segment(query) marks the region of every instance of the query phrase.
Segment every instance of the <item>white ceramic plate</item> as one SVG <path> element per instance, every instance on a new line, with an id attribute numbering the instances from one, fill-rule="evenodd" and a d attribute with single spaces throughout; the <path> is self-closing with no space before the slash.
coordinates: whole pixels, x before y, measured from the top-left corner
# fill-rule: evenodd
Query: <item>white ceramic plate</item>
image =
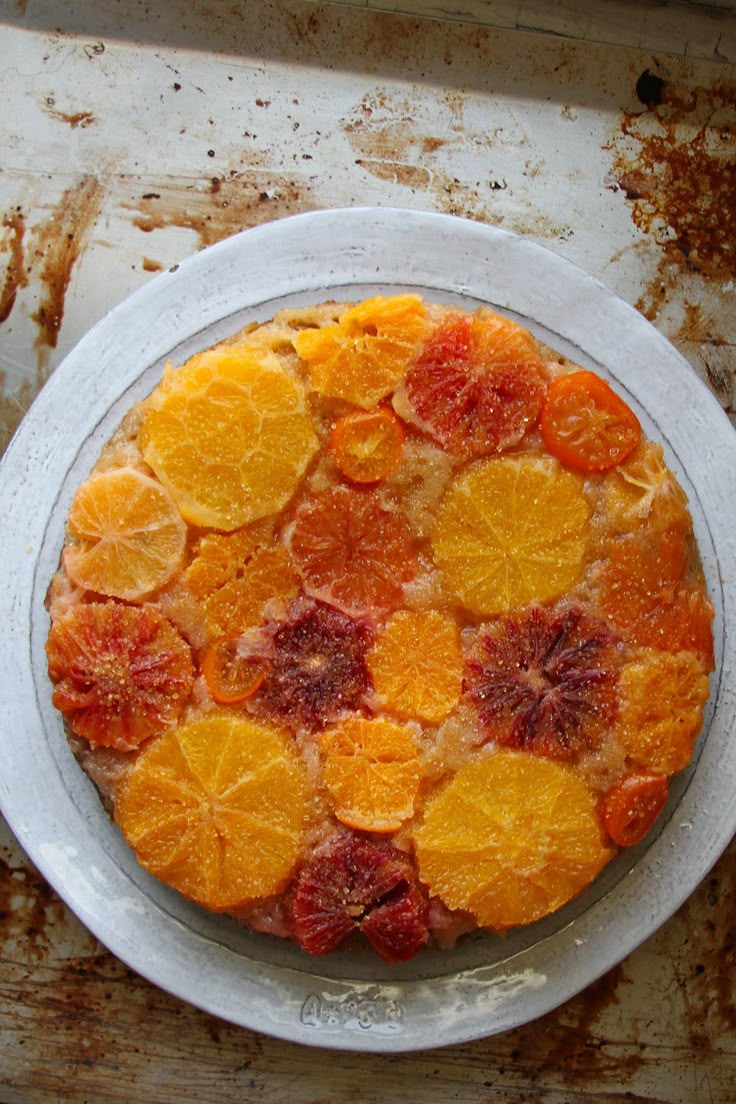
<path id="1" fill-rule="evenodd" d="M 736 500 L 736 434 L 715 401 L 682 358 L 648 322 L 593 278 L 548 250 L 493 228 L 446 216 L 387 209 L 353 209 L 302 215 L 247 231 L 202 252 L 148 284 L 95 326 L 58 368 L 19 429 L 0 470 L 0 509 L 5 537 L 0 659 L 3 724 L 0 745 L 0 804 L 16 836 L 51 884 L 94 934 L 128 965 L 171 993 L 230 1021 L 294 1041 L 321 1046 L 386 1052 L 424 1048 L 477 1038 L 527 1022 L 566 1000 L 620 960 L 673 914 L 713 864 L 736 830 L 735 640 L 736 559 L 731 507 Z M 43 648 L 49 624 L 43 602 L 48 581 L 57 565 L 69 501 L 127 408 L 154 387 L 167 357 L 177 362 L 252 320 L 267 320 L 278 307 L 415 288 L 428 298 L 468 306 L 486 302 L 523 321 L 543 341 L 613 380 L 638 412 L 647 434 L 658 439 L 688 492 L 715 614 L 717 668 L 696 764 L 677 780 L 655 836 L 613 862 L 586 893 L 554 916 L 502 939 L 480 934 L 450 952 L 426 951 L 409 963 L 392 968 L 366 952 L 313 960 L 288 943 L 249 933 L 227 918 L 206 913 L 142 873 L 68 750 L 59 718 L 51 705 Z"/>

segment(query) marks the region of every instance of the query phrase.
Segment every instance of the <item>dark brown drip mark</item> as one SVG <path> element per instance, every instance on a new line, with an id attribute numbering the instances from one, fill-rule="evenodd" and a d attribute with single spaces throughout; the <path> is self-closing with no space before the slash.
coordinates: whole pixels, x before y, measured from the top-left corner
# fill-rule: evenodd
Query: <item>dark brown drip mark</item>
<path id="1" fill-rule="evenodd" d="M 104 195 L 101 183 L 95 176 L 86 175 L 77 184 L 65 190 L 50 218 L 35 230 L 34 241 L 37 256 L 43 258 L 39 276 L 42 292 L 38 307 L 31 316 L 39 328 L 36 344 L 39 349 L 56 347 L 64 313 L 65 298 L 74 267 L 86 244 L 88 236 L 100 212 Z"/>
<path id="2" fill-rule="evenodd" d="M 28 274 L 24 265 L 24 250 L 25 216 L 19 207 L 3 216 L 2 223 L 3 232 L 0 241 L 0 251 L 9 255 L 4 280 L 0 294 L 0 324 L 6 321 L 14 307 L 19 289 L 28 285 Z"/>

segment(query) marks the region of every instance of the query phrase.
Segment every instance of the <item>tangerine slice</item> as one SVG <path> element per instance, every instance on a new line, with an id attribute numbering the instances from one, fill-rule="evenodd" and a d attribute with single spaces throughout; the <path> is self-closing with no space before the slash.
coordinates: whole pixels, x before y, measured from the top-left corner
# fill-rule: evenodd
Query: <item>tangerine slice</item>
<path id="1" fill-rule="evenodd" d="M 344 476 L 353 482 L 364 484 L 376 483 L 382 480 L 394 469 L 400 458 L 404 435 L 401 425 L 391 412 L 385 409 L 351 413 L 339 419 L 332 428 L 329 439 L 330 450 L 337 465 Z"/>
<path id="2" fill-rule="evenodd" d="M 121 467 L 93 474 L 77 489 L 67 520 L 70 539 L 63 551 L 63 562 L 70 579 L 79 586 L 100 594 L 135 602 L 168 582 L 181 566 L 186 542 L 186 526 L 173 499 L 160 483 L 132 467 Z"/>
<path id="3" fill-rule="evenodd" d="M 450 313 L 430 336 L 414 366 L 407 373 L 404 389 L 398 392 L 395 401 L 397 411 L 408 416 L 450 452 L 465 458 L 485 456 L 519 443 L 529 428 L 537 423 L 547 385 L 547 375 L 536 341 L 525 328 L 490 311 L 483 311 L 473 316 Z M 404 402 L 408 402 L 409 411 L 402 410 Z"/>
<path id="4" fill-rule="evenodd" d="M 584 496 L 581 476 L 563 469 L 555 459 L 523 455 L 490 458 L 464 471 L 451 486 L 441 506 L 432 541 L 435 561 L 446 577 L 448 585 L 468 609 L 477 614 L 501 614 L 536 600 L 543 602 L 558 598 L 580 580 L 588 542 L 589 507 Z"/>
<path id="5" fill-rule="evenodd" d="M 607 470 L 622 462 L 636 447 L 641 437 L 641 426 L 634 412 L 607 383 L 593 372 L 581 370 L 559 378 L 552 383 L 542 410 L 540 425 L 543 440 L 550 452 L 566 465 L 582 472 Z"/>
<path id="6" fill-rule="evenodd" d="M 603 501 L 607 526 L 619 532 L 632 532 L 645 526 L 660 532 L 670 528 L 681 528 L 689 531 L 692 524 L 687 505 L 687 498 L 672 472 L 666 467 L 662 446 L 646 440 L 620 465 L 607 476 L 603 486 Z"/>
<path id="7" fill-rule="evenodd" d="M 399 605 L 403 594 L 403 585 L 414 577 L 418 567 L 416 555 L 404 517 L 383 507 L 377 494 L 337 486 L 308 499 L 300 506 L 288 540 L 293 557 L 301 572 L 305 588 L 311 594 L 326 601 L 351 614 L 390 610 Z"/>
<path id="8" fill-rule="evenodd" d="M 469 760 L 447 784 L 428 799 L 423 822 L 414 834 L 420 877 L 448 908 L 472 912 L 480 925 L 502 931 L 513 926 L 527 924 L 556 910 L 583 890 L 613 855 L 603 843 L 595 798 L 582 779 L 562 764 L 518 751 L 504 749 Z"/>
<path id="9" fill-rule="evenodd" d="M 381 833 L 395 832 L 413 813 L 416 796 L 422 773 L 417 742 L 409 728 L 388 720 L 351 717 L 323 733 L 319 740 L 324 757 L 323 780 L 333 802 L 336 817 L 343 823 L 355 829 Z"/>
<path id="10" fill-rule="evenodd" d="M 365 409 L 370 409 L 393 390 L 402 378 L 417 352 L 427 329 L 424 306 L 419 295 L 408 294 L 389 297 L 376 296 L 351 307 L 341 314 L 337 324 L 303 330 L 294 336 L 293 343 L 298 354 L 306 364 L 313 386 L 318 392 L 336 398 L 341 398 Z"/>
<path id="11" fill-rule="evenodd" d="M 643 647 L 622 670 L 620 680 L 621 707 L 616 733 L 628 756 L 640 766 L 667 775 L 683 770 L 691 760 L 695 741 L 702 728 L 703 712 L 709 693 L 709 680 L 697 658 L 690 652 L 669 653 Z"/>
<path id="12" fill-rule="evenodd" d="M 639 772 L 628 776 L 608 790 L 603 799 L 601 813 L 603 824 L 612 841 L 622 847 L 634 846 L 639 843 L 650 830 L 666 803 L 668 795 L 668 779 L 660 774 Z"/>
<path id="13" fill-rule="evenodd" d="M 689 549 L 688 535 L 680 529 L 673 528 L 660 533 L 638 534 L 611 542 L 600 570 L 600 605 L 624 638 L 631 643 L 670 652 L 692 651 L 708 671 L 714 667 L 714 650 L 712 628 L 714 608 L 700 586 L 690 584 L 685 578 Z"/>
<path id="14" fill-rule="evenodd" d="M 174 627 L 153 608 L 127 606 L 110 601 L 77 604 L 53 623 L 46 644 L 49 673 L 55 685 L 52 699 L 55 706 L 68 716 L 73 731 L 87 740 L 92 747 L 103 746 L 129 752 L 151 737 L 158 735 L 178 720 L 192 688 L 193 670 L 190 649 Z"/>
<path id="15" fill-rule="evenodd" d="M 211 909 L 225 911 L 283 891 L 299 859 L 307 814 L 305 769 L 288 736 L 278 730 L 229 713 L 213 713 L 164 734 L 143 749 L 116 792 L 115 819 L 143 868 L 184 895 Z"/>
<path id="16" fill-rule="evenodd" d="M 438 724 L 458 702 L 462 686 L 463 661 L 457 626 L 453 620 L 435 611 L 415 612 L 400 610 L 392 616 L 367 659 L 376 692 L 390 709 L 404 717 L 415 717 Z"/>
<path id="17" fill-rule="evenodd" d="M 219 637 L 211 643 L 202 657 L 200 665 L 213 701 L 223 704 L 234 704 L 244 701 L 253 696 L 265 679 L 268 669 L 268 663 L 263 657 L 240 653 L 238 645 L 241 637 L 237 635 Z"/>
<path id="18" fill-rule="evenodd" d="M 139 444 L 146 461 L 173 496 L 186 520 L 196 525 L 230 531 L 281 509 L 291 498 L 318 444 L 300 384 L 280 368 L 277 357 L 234 344 L 197 355 L 177 371 L 169 371 L 144 405 Z"/>
<path id="19" fill-rule="evenodd" d="M 286 549 L 279 545 L 265 544 L 270 530 L 260 522 L 231 533 L 208 533 L 200 541 L 192 561 L 183 574 L 183 581 L 202 607 L 208 632 L 213 635 L 230 635 L 261 624 L 265 604 L 277 598 L 285 603 L 298 595 L 299 582 L 296 570 Z"/>

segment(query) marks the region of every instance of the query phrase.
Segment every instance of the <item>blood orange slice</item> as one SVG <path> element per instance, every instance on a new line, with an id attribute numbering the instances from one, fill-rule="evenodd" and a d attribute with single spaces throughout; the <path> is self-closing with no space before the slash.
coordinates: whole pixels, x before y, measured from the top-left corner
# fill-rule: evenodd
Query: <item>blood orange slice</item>
<path id="1" fill-rule="evenodd" d="M 53 702 L 69 719 L 72 729 L 94 746 L 108 746 L 125 751 L 134 749 L 147 739 L 164 731 L 178 720 L 192 687 L 193 671 L 190 649 L 172 625 L 153 609 L 128 606 L 108 601 L 76 605 L 51 625 L 46 647 L 50 676 L 54 684 Z"/>
<path id="2" fill-rule="evenodd" d="M 337 486 L 305 500 L 299 509 L 289 539 L 291 552 L 300 570 L 308 592 L 352 614 L 391 610 L 400 604 L 404 585 L 414 577 L 418 568 L 417 557 L 405 520 L 399 513 L 386 509 L 376 494 Z"/>
<path id="3" fill-rule="evenodd" d="M 463 457 L 485 456 L 518 443 L 538 419 L 547 385 L 547 376 L 536 341 L 525 328 L 487 310 L 474 316 L 450 314 L 432 334 L 405 380 L 404 393 L 397 396 L 396 407 L 401 414 L 404 397 L 418 424 L 451 452 Z"/>

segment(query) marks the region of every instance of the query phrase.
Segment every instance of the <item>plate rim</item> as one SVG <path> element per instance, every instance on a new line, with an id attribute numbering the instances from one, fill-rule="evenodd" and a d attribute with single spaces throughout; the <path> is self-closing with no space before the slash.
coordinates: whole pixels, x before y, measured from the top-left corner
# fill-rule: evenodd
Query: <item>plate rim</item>
<path id="1" fill-rule="evenodd" d="M 35 400 L 0 464 L 0 505 L 11 518 L 18 515 L 21 481 L 60 479 L 53 462 L 70 455 L 70 441 L 57 442 L 55 450 L 42 440 L 50 418 L 58 420 L 58 400 L 76 383 L 86 359 L 101 354 L 105 368 L 88 403 L 89 417 L 80 423 L 85 432 L 80 448 L 102 444 L 111 409 L 119 405 L 142 374 L 129 367 L 126 386 L 112 404 L 109 398 L 109 374 L 120 365 L 115 336 L 162 302 L 164 325 L 155 329 L 148 351 L 155 364 L 171 345 L 172 306 L 215 271 L 220 279 L 241 269 L 245 256 L 255 262 L 258 251 L 268 254 L 265 268 L 297 249 L 301 273 L 312 272 L 315 296 L 345 284 L 408 287 L 409 281 L 394 282 L 390 258 L 355 243 L 371 232 L 376 239 L 413 244 L 420 253 L 439 241 L 450 242 L 473 259 L 473 288 L 482 277 L 482 261 L 496 251 L 521 266 L 538 266 L 545 282 L 552 273 L 569 277 L 547 293 L 563 308 L 581 287 L 607 317 L 626 324 L 627 332 L 616 364 L 641 342 L 659 356 L 684 390 L 687 418 L 697 417 L 708 427 L 707 457 L 716 464 L 714 483 L 720 491 L 736 495 L 736 433 L 715 398 L 673 346 L 642 315 L 584 269 L 544 246 L 496 227 L 448 215 L 395 208 L 355 207 L 308 212 L 250 228 L 203 250 L 149 281 L 97 322 L 63 360 Z M 469 1041 L 529 1022 L 567 1000 L 624 958 L 675 912 L 723 852 L 736 828 L 736 795 L 726 806 L 726 822 L 707 809 L 698 823 L 709 838 L 696 875 L 681 880 L 665 906 L 630 920 L 626 939 L 604 949 L 593 928 L 576 919 L 541 942 L 558 939 L 573 925 L 578 925 L 580 946 L 589 949 L 593 939 L 597 952 L 595 966 L 581 971 L 568 947 L 566 977 L 555 986 L 539 968 L 539 955 L 522 955 L 535 962 L 534 968 L 521 963 L 514 974 L 480 968 L 464 972 L 462 982 L 452 977 L 443 979 L 475 993 L 475 1004 L 455 1012 L 454 1021 L 438 997 L 449 993 L 434 993 L 428 1004 L 436 1013 L 440 1035 L 428 1037 L 427 1027 L 407 995 L 411 980 L 390 984 L 375 982 L 353 984 L 352 991 L 363 998 L 368 1024 L 345 1022 L 351 989 L 331 978 L 322 978 L 317 968 L 312 975 L 327 993 L 325 1022 L 304 1023 L 304 1015 L 293 1022 L 264 1021 L 264 1009 L 273 997 L 272 968 L 252 963 L 255 1010 L 244 1004 L 232 1010 L 218 993 L 192 993 L 187 977 L 172 977 L 165 958 L 152 966 L 137 953 L 133 941 L 118 934 L 106 916 L 92 906 L 102 903 L 74 865 L 76 857 L 59 849 L 74 847 L 69 837 L 62 843 L 39 839 L 37 826 L 9 781 L 18 781 L 18 767 L 9 766 L 7 741 L 0 742 L 0 805 L 14 834 L 40 871 L 87 927 L 116 955 L 157 986 L 192 1004 L 232 1022 L 285 1039 L 314 1046 L 389 1053 Z M 36 593 L 40 550 L 30 546 L 30 550 L 13 549 L 18 568 L 5 603 L 10 627 L 0 642 L 0 655 L 22 675 L 19 684 L 27 696 L 32 689 L 38 719 L 42 721 L 30 637 L 27 650 L 22 647 L 33 614 L 32 595 L 23 590 L 30 580 Z M 645 870 L 656 882 L 667 863 L 667 849 L 676 839 L 668 824 L 634 867 L 640 882 Z M 723 675 L 736 670 L 736 646 L 722 624 L 715 712 L 727 708 L 730 692 Z M 221 292 L 205 305 L 202 325 L 188 336 L 191 341 L 223 319 L 215 317 L 228 297 Z M 736 552 L 718 526 L 718 518 L 705 513 L 706 523 L 716 522 L 715 547 L 736 575 Z M 446 273 L 436 278 L 452 288 L 430 285 L 440 294 L 469 295 L 468 278 L 454 273 L 451 281 Z M 728 615 L 728 624 L 734 623 L 734 582 L 721 580 L 720 608 Z M 582 328 L 583 351 L 594 358 L 598 349 L 589 323 Z M 681 797 L 684 811 L 690 810 L 698 791 L 690 784 Z M 642 380 L 624 370 L 622 380 L 637 396 Z M 607 894 L 591 907 L 599 918 L 611 907 Z M 283 275 L 288 296 L 298 295 L 293 272 Z M 400 1010 L 392 1021 L 380 1001 L 394 1000 Z M 38 517 L 33 525 L 21 508 L 17 519 L 26 521 L 29 533 L 38 533 Z M 668 379 L 651 379 L 659 396 L 666 395 Z M 9 715 L 22 719 L 21 703 L 8 701 Z M 400 1015 L 402 1002 L 416 1018 L 413 1025 Z M 56 486 L 55 506 L 73 463 Z M 732 456 L 730 465 L 715 453 L 722 446 Z M 364 278 L 338 281 L 337 277 L 359 272 Z M 255 296 L 251 308 L 274 299 Z M 324 252 L 316 269 L 309 267 L 319 255 L 320 241 Z M 686 428 L 681 416 L 675 428 L 680 436 Z M 530 1016 L 519 1010 L 525 1003 L 533 1010 Z M 442 259 L 452 267 L 459 258 L 446 257 Z M 684 838 L 692 850 L 692 828 Z M 438 979 L 421 979 L 425 989 Z M 336 993 L 330 1013 L 329 993 Z M 690 781 L 698 778 L 699 764 Z M 541 286 L 529 294 L 542 294 Z M 27 711 L 30 698 L 22 698 Z M 630 883 L 624 896 L 632 896 Z M 332 268 L 323 268 L 329 257 Z M 579 333 L 577 322 L 570 333 Z M 58 434 L 65 427 L 54 425 Z M 329 1022 L 330 1014 L 340 1022 Z"/>

